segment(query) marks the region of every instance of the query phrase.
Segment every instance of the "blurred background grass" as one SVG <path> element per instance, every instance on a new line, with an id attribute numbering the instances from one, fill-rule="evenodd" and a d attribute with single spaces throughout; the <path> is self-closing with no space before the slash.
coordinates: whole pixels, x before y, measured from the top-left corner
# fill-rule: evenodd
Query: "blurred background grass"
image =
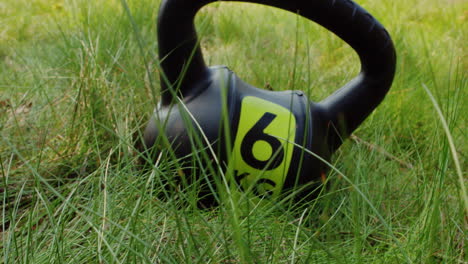
<path id="1" fill-rule="evenodd" d="M 358 1 L 389 30 L 397 48 L 398 68 L 394 84 L 385 100 L 335 156 L 333 164 L 344 173 L 361 192 L 333 172 L 329 174 L 330 184 L 327 194 L 301 207 L 305 212 L 290 208 L 269 211 L 262 208 L 253 209 L 249 214 L 238 216 L 234 208 L 223 206 L 206 212 L 182 203 L 191 195 L 179 194 L 179 199 L 165 201 L 157 198 L 162 191 L 160 179 L 177 175 L 172 166 L 175 161 L 165 157 L 152 172 L 141 173 L 135 167 L 132 136 L 147 120 L 158 99 L 158 65 L 155 21 L 160 1 L 91 1 L 3 0 L 0 5 L 0 193 L 2 201 L 1 254 L 3 263 L 87 263 L 91 262 L 222 263 L 254 262 L 267 263 L 368 263 L 462 263 L 466 261 L 466 238 L 467 220 L 460 185 L 467 183 L 457 174 L 444 130 L 423 84 L 433 93 L 448 123 L 464 174 L 466 169 L 467 22 L 468 2 L 454 0 Z M 196 19 L 207 63 L 227 65 L 246 81 L 258 87 L 271 87 L 276 90 L 301 89 L 315 101 L 320 101 L 359 72 L 358 58 L 346 44 L 316 25 L 289 13 L 257 5 L 234 3 L 216 3 L 204 8 Z"/>

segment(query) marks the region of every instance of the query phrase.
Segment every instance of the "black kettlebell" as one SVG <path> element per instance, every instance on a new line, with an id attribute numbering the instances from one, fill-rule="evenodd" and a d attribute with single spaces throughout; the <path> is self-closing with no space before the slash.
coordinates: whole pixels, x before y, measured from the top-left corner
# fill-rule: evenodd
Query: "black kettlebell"
<path id="1" fill-rule="evenodd" d="M 161 85 L 162 93 L 160 105 L 156 109 L 144 133 L 144 143 L 147 149 L 160 151 L 170 146 L 175 156 L 187 161 L 191 161 L 191 155 L 204 147 L 217 166 L 222 166 L 224 170 L 233 172 L 228 181 L 235 183 L 243 190 L 252 190 L 255 195 L 276 196 L 286 189 L 312 182 L 320 182 L 328 167 L 307 151 L 312 152 L 326 160 L 381 102 L 391 86 L 395 71 L 396 55 L 391 38 L 382 25 L 361 7 L 349 0 L 262 0 L 238 1 L 257 3 L 280 8 L 302 16 L 317 23 L 331 31 L 350 45 L 359 55 L 362 69 L 359 75 L 320 103 L 310 102 L 301 91 L 285 91 L 275 92 L 257 88 L 245 83 L 225 66 L 206 67 L 194 26 L 194 17 L 199 9 L 216 0 L 163 0 L 159 11 L 158 26 L 159 55 L 161 62 Z M 199 140 L 193 140 L 196 133 Z"/>

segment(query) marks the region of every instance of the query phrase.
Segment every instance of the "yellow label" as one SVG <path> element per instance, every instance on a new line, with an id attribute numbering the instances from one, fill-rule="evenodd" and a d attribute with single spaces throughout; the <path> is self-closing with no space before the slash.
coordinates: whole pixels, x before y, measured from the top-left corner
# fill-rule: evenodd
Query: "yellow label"
<path id="1" fill-rule="evenodd" d="M 234 175 L 234 180 L 243 191 L 251 190 L 256 196 L 277 196 L 281 191 L 291 162 L 293 151 L 293 143 L 295 139 L 296 127 L 296 121 L 294 115 L 286 108 L 280 105 L 252 96 L 243 97 L 241 104 L 241 110 L 238 128 L 233 149 Z"/>

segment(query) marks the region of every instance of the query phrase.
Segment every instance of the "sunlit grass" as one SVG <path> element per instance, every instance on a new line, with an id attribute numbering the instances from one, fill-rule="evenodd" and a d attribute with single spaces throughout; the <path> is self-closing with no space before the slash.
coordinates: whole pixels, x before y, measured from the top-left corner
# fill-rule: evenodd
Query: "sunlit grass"
<path id="1" fill-rule="evenodd" d="M 139 157 L 133 146 L 134 136 L 145 123 L 159 98 L 156 20 L 159 1 L 127 1 L 128 9 L 119 1 L 47 1 L 43 0 L 25 1 L 5 0 L 0 3 L 0 137 L 1 261 L 5 263 L 78 263 L 100 262 L 195 263 L 351 263 L 463 263 L 466 259 L 466 170 L 467 60 L 465 47 L 467 42 L 466 1 L 358 1 L 387 27 L 396 45 L 398 56 L 398 68 L 394 83 L 386 99 L 335 155 L 326 188 L 317 199 L 295 207 L 280 204 L 276 207 L 237 207 L 230 197 L 221 195 L 222 205 L 206 211 L 196 208 L 196 184 L 174 194 L 167 185 L 180 174 L 178 162 L 167 151 L 161 155 L 154 168 L 142 172 L 136 165 Z M 349 47 L 325 30 L 292 14 L 251 4 L 221 3 L 205 7 L 196 18 L 206 59 L 210 65 L 226 64 L 243 79 L 251 84 L 276 90 L 301 89 L 315 101 L 320 101 L 359 72 L 358 58 Z M 204 177 L 223 175 L 218 168 L 205 168 Z M 197 165 L 205 158 L 202 153 L 193 165 Z"/>

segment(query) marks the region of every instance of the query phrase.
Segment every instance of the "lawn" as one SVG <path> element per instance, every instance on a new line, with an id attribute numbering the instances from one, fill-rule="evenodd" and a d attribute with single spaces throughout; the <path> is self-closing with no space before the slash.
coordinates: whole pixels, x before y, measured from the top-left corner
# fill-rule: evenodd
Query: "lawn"
<path id="1" fill-rule="evenodd" d="M 208 210 L 196 207 L 196 189 L 167 193 L 166 181 L 178 177 L 177 160 L 165 154 L 151 170 L 141 170 L 137 161 L 139 156 L 134 147 L 134 137 L 146 123 L 159 99 L 159 63 L 157 55 L 156 26 L 159 0 L 117 0 L 97 1 L 75 0 L 1 0 L 0 5 L 0 197 L 1 201 L 0 244 L 0 262 L 5 263 L 466 263 L 468 215 L 466 187 L 468 59 L 468 2 L 461 0 L 433 0 L 357 1 L 387 28 L 396 46 L 398 62 L 394 83 L 384 101 L 334 155 L 326 186 L 317 198 L 295 206 L 288 204 L 247 208 L 228 201 Z M 314 101 L 322 100 L 357 74 L 360 68 L 358 57 L 348 45 L 316 24 L 280 10 L 246 3 L 216 3 L 203 8 L 195 20 L 208 65 L 227 65 L 244 80 L 258 87 L 279 90 L 301 89 Z"/>

